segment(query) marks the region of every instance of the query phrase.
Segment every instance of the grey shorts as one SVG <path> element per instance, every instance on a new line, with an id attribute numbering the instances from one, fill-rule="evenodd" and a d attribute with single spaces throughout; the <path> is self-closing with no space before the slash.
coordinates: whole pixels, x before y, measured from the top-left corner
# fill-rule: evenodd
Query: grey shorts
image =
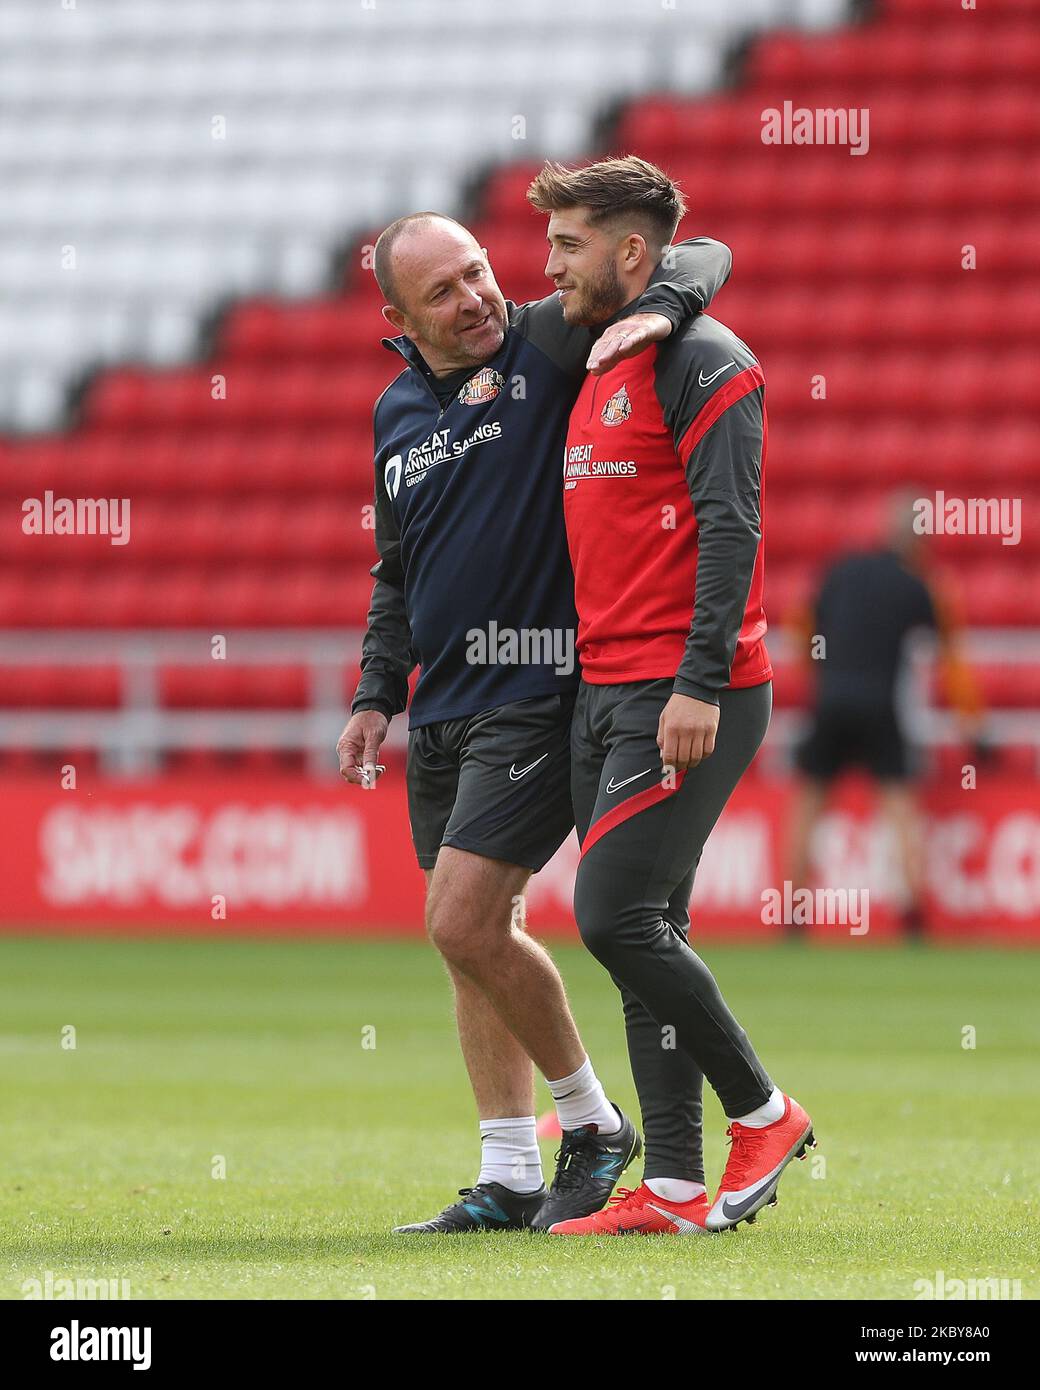
<path id="1" fill-rule="evenodd" d="M 575 694 L 556 694 L 526 699 L 458 719 L 418 727 L 409 732 L 406 776 L 412 837 L 420 867 L 432 870 L 442 844 L 538 871 L 549 861 L 574 826 L 570 785 L 570 730 Z"/>

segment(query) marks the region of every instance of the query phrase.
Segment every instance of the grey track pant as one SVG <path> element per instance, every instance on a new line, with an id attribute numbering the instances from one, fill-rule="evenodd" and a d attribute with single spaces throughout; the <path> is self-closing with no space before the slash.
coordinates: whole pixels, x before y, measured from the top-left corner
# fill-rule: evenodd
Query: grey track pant
<path id="1" fill-rule="evenodd" d="M 622 996 L 631 1066 L 641 1106 L 646 1145 L 645 1177 L 675 1177 L 704 1182 L 701 1126 L 703 1077 L 707 1077 L 729 1117 L 746 1113 L 767 1101 L 773 1087 L 747 1036 L 726 1005 L 710 970 L 688 944 L 690 894 L 703 846 L 728 799 L 762 742 L 771 714 L 772 684 L 721 692 L 719 727 L 714 752 L 696 767 L 664 783 L 656 737 L 660 713 L 673 690 L 670 679 L 603 686 L 582 683 L 572 726 L 572 795 L 582 855 L 575 886 L 575 915 L 584 944 L 609 972 Z"/>

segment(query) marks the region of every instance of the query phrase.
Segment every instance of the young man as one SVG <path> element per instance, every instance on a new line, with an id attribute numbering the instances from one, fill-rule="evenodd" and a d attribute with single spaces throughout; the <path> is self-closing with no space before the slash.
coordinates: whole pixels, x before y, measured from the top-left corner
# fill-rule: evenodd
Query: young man
<path id="1" fill-rule="evenodd" d="M 427 881 L 427 928 L 453 980 L 460 1040 L 481 1118 L 482 1162 L 477 1182 L 437 1217 L 398 1230 L 448 1232 L 540 1226 L 601 1209 L 641 1142 L 630 1121 L 608 1101 L 582 1046 L 553 961 L 523 930 L 523 894 L 530 873 L 541 869 L 572 829 L 569 776 L 569 729 L 577 680 L 573 652 L 576 618 L 558 482 L 568 412 L 589 365 L 594 371 L 639 351 L 706 305 L 730 272 L 727 248 L 703 240 L 677 248 L 676 267 L 647 284 L 633 316 L 594 340 L 586 329 L 566 323 L 557 297 L 519 307 L 503 299 L 479 243 L 453 219 L 425 212 L 392 223 L 375 244 L 375 273 L 387 301 L 383 316 L 402 335 L 383 343 L 405 359 L 405 369 L 382 395 L 375 408 L 376 540 L 379 558 L 353 713 L 339 743 L 342 775 L 351 783 L 370 785 L 390 717 L 406 708 L 410 671 L 422 667 L 410 708 L 407 778 L 413 841 Z M 553 1189 L 545 1191 L 535 1130 L 532 1060 L 548 1081 L 564 1132 Z M 513 633 L 518 651 L 500 653 L 496 637 Z"/>
<path id="2" fill-rule="evenodd" d="M 813 1142 L 810 1118 L 800 1105 L 774 1086 L 706 966 L 689 946 L 687 904 L 704 842 L 764 737 L 771 710 L 771 669 L 763 640 L 761 502 L 765 431 L 762 370 L 748 348 L 719 322 L 700 314 L 664 343 L 586 380 L 569 418 L 564 469 L 564 510 L 574 573 L 582 677 L 572 731 L 572 787 L 581 851 L 574 910 L 583 940 L 621 989 L 647 1144 L 644 1183 L 592 1217 L 553 1225 L 554 1234 L 703 1233 L 750 1220 L 774 1195 L 785 1165 Z M 660 169 L 630 156 L 571 171 L 549 163 L 528 190 L 531 203 L 549 216 L 547 275 L 557 284 L 567 322 L 590 326 L 623 323 L 652 275 L 686 208 L 680 192 Z M 730 1155 L 720 1187 L 710 1203 L 704 1186 L 700 1097 L 702 1073 L 718 1093 L 729 1121 Z M 669 1050 L 674 1080 L 693 1101 L 677 1114 L 663 1085 L 662 1050 Z"/>

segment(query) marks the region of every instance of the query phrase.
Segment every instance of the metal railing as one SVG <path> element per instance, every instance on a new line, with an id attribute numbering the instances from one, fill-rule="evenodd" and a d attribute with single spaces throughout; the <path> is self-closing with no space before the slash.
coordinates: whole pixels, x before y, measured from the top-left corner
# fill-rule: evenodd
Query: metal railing
<path id="1" fill-rule="evenodd" d="M 229 751 L 262 748 L 303 753 L 309 773 L 323 778 L 337 775 L 334 747 L 348 714 L 347 676 L 359 659 L 362 633 L 357 629 L 231 630 L 226 636 L 226 666 L 293 665 L 306 670 L 308 701 L 304 709 L 170 709 L 161 702 L 160 673 L 165 666 L 213 667 L 214 632 L 159 630 L 81 632 L 0 630 L 0 667 L 117 668 L 121 699 L 118 709 L 42 709 L 29 706 L 0 709 L 0 747 L 38 751 L 87 747 L 96 750 L 104 773 L 129 777 L 156 773 L 166 753 L 200 747 Z M 915 643 L 904 701 L 914 738 L 928 749 L 958 744 L 961 734 L 954 714 L 931 706 L 924 695 L 933 644 L 927 641 Z M 964 650 L 969 662 L 1040 665 L 1040 631 L 977 629 L 964 634 Z M 993 709 L 986 718 L 987 736 L 996 744 L 1033 746 L 1040 774 L 1040 711 Z M 785 766 L 805 725 L 805 712 L 780 708 L 774 714 L 768 736 L 768 765 Z M 796 659 L 791 636 L 782 629 L 773 629 L 768 642 L 775 665 Z M 405 745 L 405 720 L 397 719 L 392 723 L 387 747 L 400 751 Z"/>
<path id="2" fill-rule="evenodd" d="M 308 703 L 305 709 L 267 709 L 175 710 L 161 706 L 160 670 L 167 666 L 213 667 L 213 631 L 185 630 L 77 632 L 0 630 L 0 667 L 116 667 L 120 674 L 120 708 L 43 710 L 30 708 L 0 710 L 0 747 L 40 750 L 76 747 L 96 748 L 104 772 L 122 776 L 146 775 L 158 771 L 163 753 L 197 747 L 237 750 L 259 747 L 303 752 L 313 775 L 337 775 L 334 747 L 347 716 L 346 676 L 359 660 L 362 634 L 358 629 L 231 630 L 227 633 L 224 666 L 298 665 L 307 671 Z M 391 747 L 403 744 L 403 721 L 393 721 Z"/>

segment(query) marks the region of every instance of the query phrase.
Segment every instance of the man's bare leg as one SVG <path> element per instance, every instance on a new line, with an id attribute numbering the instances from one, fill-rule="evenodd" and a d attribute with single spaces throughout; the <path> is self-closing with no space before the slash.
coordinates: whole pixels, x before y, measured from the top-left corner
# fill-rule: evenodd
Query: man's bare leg
<path id="1" fill-rule="evenodd" d="M 481 1118 L 481 1165 L 476 1185 L 463 1191 L 463 1198 L 430 1220 L 393 1228 L 398 1233 L 452 1232 L 480 1228 L 548 1227 L 557 1221 L 586 1216 L 604 1206 L 621 1172 L 641 1151 L 641 1139 L 630 1121 L 609 1102 L 578 1037 L 560 977 L 548 954 L 526 934 L 522 902 L 529 869 L 442 846 L 435 869 L 427 875 L 426 928 L 445 961 L 454 987 L 459 1036 Z M 546 1194 L 536 1131 L 531 1061 L 541 1068 L 554 1098 L 564 1136 L 552 1188 Z"/>
<path id="2" fill-rule="evenodd" d="M 533 1114 L 535 1105 L 533 1064 L 521 1045 L 501 1019 L 494 1004 L 478 985 L 445 961 L 454 990 L 456 1018 L 460 1044 L 481 1120 Z M 428 894 L 434 870 L 425 870 Z"/>
<path id="3" fill-rule="evenodd" d="M 918 936 L 924 931 L 924 915 L 925 876 L 923 858 L 923 835 L 920 816 L 912 788 L 904 782 L 888 781 L 880 785 L 880 797 L 883 814 L 892 826 L 896 836 L 901 865 L 909 897 L 909 901 L 903 912 L 903 930 L 909 936 Z"/>
<path id="4" fill-rule="evenodd" d="M 810 886 L 810 858 L 812 834 L 826 803 L 827 789 L 823 783 L 815 779 L 803 778 L 797 785 L 789 815 L 789 830 L 786 851 L 787 873 L 794 891 Z M 799 939 L 805 935 L 805 928 L 792 922 L 787 924 L 785 930 L 790 939 Z"/>
<path id="5" fill-rule="evenodd" d="M 427 930 L 454 975 L 462 975 L 491 1001 L 500 1020 L 547 1079 L 566 1077 L 581 1068 L 587 1057 L 570 1013 L 562 981 L 548 953 L 522 930 L 522 894 L 530 875 L 527 869 L 448 847 L 442 847 L 427 895 Z"/>
<path id="6" fill-rule="evenodd" d="M 789 832 L 787 851 L 788 876 L 795 890 L 809 886 L 809 864 L 812 833 L 823 810 L 826 798 L 826 789 L 822 782 L 812 779 L 802 779 L 797 786 L 790 811 Z"/>

